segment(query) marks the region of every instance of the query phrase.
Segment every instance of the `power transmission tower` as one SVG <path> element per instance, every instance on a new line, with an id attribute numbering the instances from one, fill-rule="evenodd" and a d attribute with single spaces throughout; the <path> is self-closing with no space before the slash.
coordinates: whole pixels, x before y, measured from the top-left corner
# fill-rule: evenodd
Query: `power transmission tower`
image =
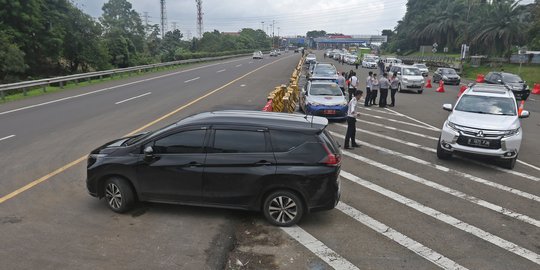
<path id="1" fill-rule="evenodd" d="M 177 22 L 173 22 L 171 23 L 172 25 L 172 29 L 173 31 L 177 29 Z"/>
<path id="2" fill-rule="evenodd" d="M 145 26 L 148 26 L 149 22 L 149 17 L 148 12 L 142 12 L 144 13 L 143 17 L 145 22 Z"/>
<path id="3" fill-rule="evenodd" d="M 202 0 L 196 0 L 197 6 L 197 33 L 199 38 L 202 38 L 203 34 L 203 21 L 202 4 Z"/>
<path id="4" fill-rule="evenodd" d="M 161 34 L 162 38 L 163 38 L 166 32 L 167 24 L 166 5 L 165 0 L 160 0 L 161 10 Z"/>

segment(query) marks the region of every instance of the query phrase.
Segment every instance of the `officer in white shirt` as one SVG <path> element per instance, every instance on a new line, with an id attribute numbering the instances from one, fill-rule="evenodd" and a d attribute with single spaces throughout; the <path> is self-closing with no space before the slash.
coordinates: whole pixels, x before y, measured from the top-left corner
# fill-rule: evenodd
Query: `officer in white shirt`
<path id="1" fill-rule="evenodd" d="M 353 72 L 351 77 L 349 79 L 349 86 L 348 90 L 349 94 L 349 100 L 352 100 L 352 98 L 354 95 L 357 89 L 358 83 L 358 79 L 355 72 Z"/>
<path id="2" fill-rule="evenodd" d="M 372 105 L 370 105 L 371 98 L 371 94 L 372 80 L 373 72 L 371 71 L 369 71 L 368 76 L 366 79 L 366 94 L 365 99 L 364 106 L 368 107 Z"/>
<path id="3" fill-rule="evenodd" d="M 344 148 L 347 149 L 353 149 L 349 146 L 355 147 L 359 147 L 355 140 L 356 128 L 356 118 L 358 113 L 356 112 L 356 108 L 357 102 L 361 97 L 363 93 L 361 90 L 357 90 L 354 94 L 354 95 L 351 99 L 348 104 L 347 119 L 347 129 L 345 139 Z"/>

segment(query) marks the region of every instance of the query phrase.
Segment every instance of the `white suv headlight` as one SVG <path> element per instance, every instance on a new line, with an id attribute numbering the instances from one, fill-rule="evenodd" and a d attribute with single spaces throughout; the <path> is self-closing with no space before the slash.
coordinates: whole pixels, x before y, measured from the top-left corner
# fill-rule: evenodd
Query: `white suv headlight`
<path id="1" fill-rule="evenodd" d="M 504 135 L 505 137 L 509 137 L 519 134 L 520 130 L 520 128 L 516 128 L 518 129 L 508 130 L 506 131 Z"/>
<path id="2" fill-rule="evenodd" d="M 461 131 L 460 130 L 455 124 L 449 121 L 447 121 L 447 126 L 451 129 L 457 132 Z"/>

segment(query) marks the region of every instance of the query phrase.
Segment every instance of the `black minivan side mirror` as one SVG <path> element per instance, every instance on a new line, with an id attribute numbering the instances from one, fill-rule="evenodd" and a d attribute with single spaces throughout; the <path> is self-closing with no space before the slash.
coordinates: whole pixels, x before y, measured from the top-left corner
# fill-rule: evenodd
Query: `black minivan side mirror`
<path id="1" fill-rule="evenodd" d="M 146 146 L 148 147 L 144 148 L 144 151 L 143 151 L 145 155 L 146 156 L 148 157 L 153 156 L 154 152 L 153 148 L 151 147 L 153 146 Z"/>

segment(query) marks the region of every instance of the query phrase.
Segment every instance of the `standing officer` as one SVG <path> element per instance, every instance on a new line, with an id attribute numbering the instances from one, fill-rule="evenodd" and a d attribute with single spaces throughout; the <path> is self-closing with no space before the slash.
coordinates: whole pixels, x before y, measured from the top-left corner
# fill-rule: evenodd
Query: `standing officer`
<path id="1" fill-rule="evenodd" d="M 372 80 L 373 72 L 371 71 L 369 71 L 368 76 L 366 79 L 366 94 L 364 104 L 365 107 L 369 107 L 371 102 L 371 94 Z"/>
<path id="2" fill-rule="evenodd" d="M 353 98 L 349 101 L 348 105 L 347 118 L 347 129 L 345 139 L 344 148 L 347 149 L 353 149 L 349 146 L 355 147 L 359 147 L 359 146 L 356 142 L 355 138 L 356 130 L 356 118 L 358 114 L 356 111 L 356 108 L 357 102 L 361 97 L 363 93 L 361 90 L 357 90 L 354 94 Z M 348 143 L 350 142 L 351 144 Z"/>
<path id="3" fill-rule="evenodd" d="M 395 106 L 395 95 L 398 89 L 399 82 L 398 78 L 397 78 L 395 73 L 394 73 L 391 78 L 390 82 L 391 96 L 391 104 L 388 106 L 393 107 Z"/>
<path id="4" fill-rule="evenodd" d="M 386 72 L 382 74 L 384 75 L 383 76 L 379 81 L 380 92 L 379 107 L 384 108 L 385 108 L 387 104 L 387 100 L 388 90 L 390 86 L 390 83 L 386 76 L 388 76 Z"/>

